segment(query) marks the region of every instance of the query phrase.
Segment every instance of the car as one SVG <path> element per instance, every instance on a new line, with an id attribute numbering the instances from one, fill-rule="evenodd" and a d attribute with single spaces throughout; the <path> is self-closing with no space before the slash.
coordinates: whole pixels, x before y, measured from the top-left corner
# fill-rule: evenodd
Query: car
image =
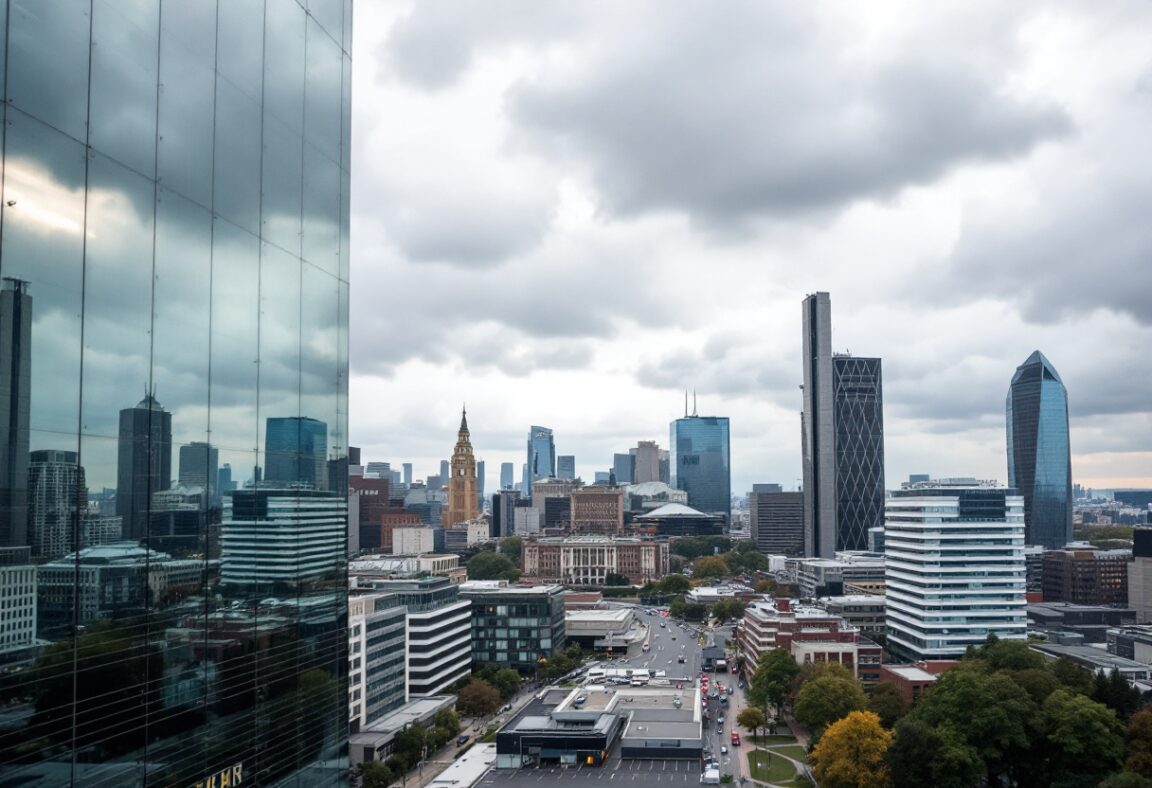
<path id="1" fill-rule="evenodd" d="M 721 724 L 725 721 L 725 717 L 723 713 L 721 713 L 718 718 L 718 723 L 722 723 Z"/>
<path id="2" fill-rule="evenodd" d="M 578 706 L 582 705 L 587 701 L 587 697 L 583 695 L 576 697 L 573 703 L 574 706 Z"/>
<path id="3" fill-rule="evenodd" d="M 462 734 L 457 737 L 456 742 L 457 746 L 461 746 L 467 743 L 470 738 L 470 734 Z"/>
<path id="4" fill-rule="evenodd" d="M 508 703 L 509 704 L 505 704 L 499 709 L 500 713 L 506 712 L 511 710 L 512 708 L 512 704 Z"/>
<path id="5" fill-rule="evenodd" d="M 681 655 L 676 659 L 678 659 L 678 663 L 683 664 L 685 663 L 685 656 Z"/>
<path id="6" fill-rule="evenodd" d="M 731 734 L 731 744 L 734 746 L 740 746 L 740 736 L 738 732 L 734 731 Z"/>
<path id="7" fill-rule="evenodd" d="M 726 745 L 721 745 L 720 750 L 721 754 L 726 754 L 728 753 L 728 749 Z"/>

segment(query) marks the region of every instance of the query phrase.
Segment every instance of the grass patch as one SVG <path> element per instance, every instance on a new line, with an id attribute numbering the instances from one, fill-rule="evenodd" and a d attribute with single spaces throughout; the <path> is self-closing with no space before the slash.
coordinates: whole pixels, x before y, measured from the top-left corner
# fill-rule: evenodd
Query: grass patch
<path id="1" fill-rule="evenodd" d="M 790 744 L 795 743 L 796 739 L 790 734 L 777 734 L 774 735 L 750 737 L 751 741 L 756 744 L 769 745 Z"/>
<path id="2" fill-rule="evenodd" d="M 782 746 L 773 747 L 771 751 L 779 753 L 798 761 L 802 763 L 806 763 L 806 758 L 807 754 L 804 747 L 797 745 L 786 745 Z"/>
<path id="3" fill-rule="evenodd" d="M 495 743 L 498 729 L 497 725 L 490 725 L 483 735 L 476 740 L 482 743 Z"/>
<path id="4" fill-rule="evenodd" d="M 752 778 L 761 782 L 778 783 L 794 778 L 796 774 L 795 768 L 790 762 L 783 758 L 771 756 L 768 751 L 759 750 L 749 753 L 748 759 Z"/>

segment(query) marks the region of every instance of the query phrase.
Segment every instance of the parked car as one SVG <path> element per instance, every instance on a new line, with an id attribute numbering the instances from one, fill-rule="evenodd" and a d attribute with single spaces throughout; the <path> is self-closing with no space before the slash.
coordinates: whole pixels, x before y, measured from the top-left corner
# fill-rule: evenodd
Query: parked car
<path id="1" fill-rule="evenodd" d="M 471 736 L 467 734 L 462 734 L 457 737 L 456 742 L 458 746 L 462 746 L 468 742 Z"/>

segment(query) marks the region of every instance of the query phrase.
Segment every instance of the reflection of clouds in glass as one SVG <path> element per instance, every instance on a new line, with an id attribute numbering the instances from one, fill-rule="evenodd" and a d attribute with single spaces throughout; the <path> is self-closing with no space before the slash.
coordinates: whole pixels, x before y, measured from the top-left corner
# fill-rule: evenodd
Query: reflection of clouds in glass
<path id="1" fill-rule="evenodd" d="M 83 233 L 84 221 L 82 197 L 83 193 L 82 185 L 72 188 L 55 180 L 49 169 L 32 159 L 16 158 L 5 163 L 5 198 L 8 211 L 19 211 L 20 216 L 31 223 L 31 227 L 47 236 L 62 232 L 77 235 Z"/>

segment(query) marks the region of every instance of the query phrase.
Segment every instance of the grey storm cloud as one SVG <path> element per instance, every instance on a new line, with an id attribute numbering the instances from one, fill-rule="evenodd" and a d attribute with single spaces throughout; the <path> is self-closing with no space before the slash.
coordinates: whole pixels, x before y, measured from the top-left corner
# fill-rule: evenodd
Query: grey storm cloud
<path id="1" fill-rule="evenodd" d="M 700 348 L 682 348 L 643 363 L 636 369 L 635 378 L 639 384 L 649 388 L 671 390 L 695 389 L 729 397 L 751 396 L 765 397 L 786 408 L 798 407 L 800 400 L 796 387 L 802 371 L 799 362 L 774 356 L 760 339 L 730 333 L 717 333 L 708 338 Z"/>
<path id="2" fill-rule="evenodd" d="M 1013 58 L 1006 34 L 968 42 L 972 48 L 942 45 L 943 29 L 917 45 L 871 60 L 857 58 L 841 27 L 834 32 L 809 6 L 732 2 L 720 14 L 713 4 L 687 4 L 676 14 L 652 13 L 641 30 L 618 35 L 596 51 L 599 60 L 573 77 L 544 73 L 514 86 L 509 96 L 510 112 L 523 130 L 525 144 L 553 155 L 567 155 L 586 169 L 610 208 L 624 215 L 663 210 L 683 211 L 707 225 L 728 226 L 760 215 L 787 216 L 832 210 L 858 199 L 891 196 L 907 185 L 929 183 L 960 163 L 1020 156 L 1042 140 L 1067 134 L 1071 121 L 1058 106 L 1010 97 L 1000 83 Z"/>

